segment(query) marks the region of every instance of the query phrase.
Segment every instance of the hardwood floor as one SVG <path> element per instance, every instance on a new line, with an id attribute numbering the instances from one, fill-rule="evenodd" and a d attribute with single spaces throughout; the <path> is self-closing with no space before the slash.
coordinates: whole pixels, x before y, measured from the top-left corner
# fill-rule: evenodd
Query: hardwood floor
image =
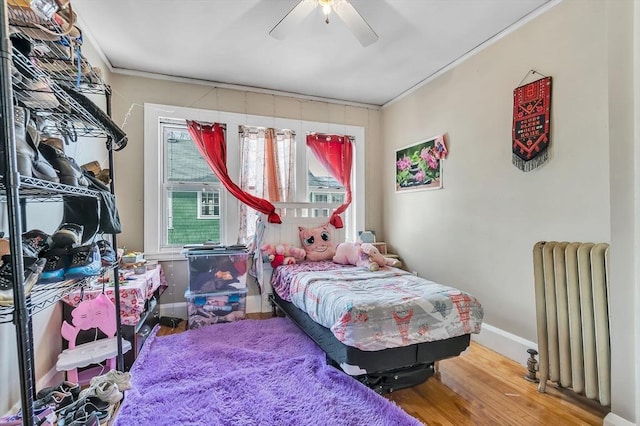
<path id="1" fill-rule="evenodd" d="M 471 347 L 460 356 L 440 362 L 436 375 L 418 386 L 393 392 L 385 396 L 396 403 L 408 413 L 429 426 L 446 425 L 515 425 L 519 426 L 536 425 L 602 425 L 602 421 L 608 410 L 591 401 L 576 396 L 569 391 L 564 391 L 551 384 L 547 384 L 547 393 L 538 393 L 536 384 L 526 381 L 523 376 L 527 373 L 524 367 L 480 345 L 472 343 Z M 168 335 L 184 331 L 186 322 L 174 329 L 163 326 L 157 335 Z M 271 318 L 271 314 L 250 314 L 246 316 L 253 319 Z"/>

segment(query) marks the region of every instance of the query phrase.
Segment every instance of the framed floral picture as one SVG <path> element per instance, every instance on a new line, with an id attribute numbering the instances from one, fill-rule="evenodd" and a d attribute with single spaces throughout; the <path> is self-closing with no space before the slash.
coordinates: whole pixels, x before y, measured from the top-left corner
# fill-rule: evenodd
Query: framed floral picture
<path id="1" fill-rule="evenodd" d="M 442 189 L 442 160 L 447 156 L 447 150 L 443 135 L 439 135 L 432 138 L 396 150 L 396 192 L 402 192 L 416 190 Z"/>

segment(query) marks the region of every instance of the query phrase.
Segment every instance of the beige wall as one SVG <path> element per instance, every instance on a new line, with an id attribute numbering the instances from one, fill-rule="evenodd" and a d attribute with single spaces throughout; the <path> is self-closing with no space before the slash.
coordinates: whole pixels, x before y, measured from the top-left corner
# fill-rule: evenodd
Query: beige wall
<path id="1" fill-rule="evenodd" d="M 443 166 L 444 190 L 394 194 L 394 161 L 385 162 L 384 227 L 388 241 L 412 269 L 424 276 L 471 291 L 483 301 L 486 322 L 530 340 L 536 340 L 531 247 L 539 240 L 599 241 L 609 242 L 609 172 L 606 41 L 604 27 L 595 24 L 604 11 L 602 2 L 565 2 L 464 62 L 414 93 L 383 109 L 385 156 L 391 160 L 397 147 L 443 132 L 449 137 L 449 155 Z M 524 173 L 511 164 L 512 91 L 531 68 L 553 77 L 552 100 L 551 161 L 535 171 Z"/>
<path id="2" fill-rule="evenodd" d="M 613 328 L 613 410 L 629 420 L 635 419 L 634 353 L 633 326 L 634 311 L 633 238 L 633 114 L 631 66 L 633 59 L 631 45 L 633 1 L 564 1 L 407 96 L 383 108 L 384 172 L 383 226 L 388 243 L 401 255 L 409 268 L 430 279 L 471 291 L 484 305 L 486 323 L 526 340 L 537 342 L 532 260 L 532 246 L 538 240 L 612 242 L 611 264 L 620 268 L 612 274 L 611 295 Z M 512 91 L 531 68 L 553 77 L 551 146 L 552 158 L 545 166 L 525 174 L 511 164 Z M 394 190 L 394 149 L 443 132 L 448 134 L 449 156 L 444 165 L 444 190 L 397 194 Z M 528 355 L 523 350 L 521 363 Z"/>

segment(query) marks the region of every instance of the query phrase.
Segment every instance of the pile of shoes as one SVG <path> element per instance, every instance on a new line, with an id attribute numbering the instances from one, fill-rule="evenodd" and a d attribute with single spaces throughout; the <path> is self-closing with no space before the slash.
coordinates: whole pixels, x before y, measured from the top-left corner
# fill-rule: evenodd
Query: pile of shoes
<path id="1" fill-rule="evenodd" d="M 82 244 L 83 225 L 71 223 L 62 223 L 50 238 L 51 244 L 43 250 L 38 253 L 38 257 L 47 260 L 38 283 L 47 283 L 79 279 L 99 275 L 102 271 L 103 264 L 108 262 L 109 254 L 106 246 L 110 247 L 108 242 Z M 104 263 L 101 253 L 101 246 L 106 259 Z"/>
<path id="2" fill-rule="evenodd" d="M 116 262 L 116 252 L 107 240 L 99 240 L 82 244 L 83 225 L 71 223 L 62 223 L 53 234 L 49 235 L 38 229 L 31 230 L 22 234 L 22 239 L 24 274 L 23 286 L 25 296 L 30 294 L 35 285 L 71 280 L 75 280 L 99 275 L 103 272 L 103 268 L 113 266 Z M 0 237 L 0 306 L 13 306 L 13 267 L 10 253 L 9 241 Z"/>
<path id="3" fill-rule="evenodd" d="M 78 425 L 93 424 L 88 421 L 95 419 L 98 424 L 106 424 L 111 417 L 112 407 L 123 399 L 123 391 L 131 389 L 131 376 L 129 372 L 120 372 L 116 370 L 111 370 L 103 375 L 92 377 L 89 387 L 81 391 L 76 402 L 66 407 L 58 412 L 58 425 Z"/>
<path id="4" fill-rule="evenodd" d="M 61 138 L 47 135 L 38 130 L 35 120 L 32 118 L 30 110 L 16 105 L 14 109 L 14 121 L 18 172 L 22 176 L 31 177 L 72 186 L 83 187 L 89 187 L 89 182 L 84 175 L 83 170 L 72 157 L 65 154 L 64 143 Z"/>
<path id="5" fill-rule="evenodd" d="M 114 406 L 122 400 L 124 391 L 131 389 L 131 376 L 129 372 L 120 372 L 116 370 L 112 370 L 105 374 L 93 377 L 88 387 L 82 390 L 79 384 L 63 380 L 59 385 L 44 388 L 37 392 L 33 405 L 33 411 L 38 425 L 59 426 L 97 426 L 107 423 L 111 417 Z M 22 415 L 19 411 L 17 414 L 0 417 L 0 426 L 22 425 Z"/>

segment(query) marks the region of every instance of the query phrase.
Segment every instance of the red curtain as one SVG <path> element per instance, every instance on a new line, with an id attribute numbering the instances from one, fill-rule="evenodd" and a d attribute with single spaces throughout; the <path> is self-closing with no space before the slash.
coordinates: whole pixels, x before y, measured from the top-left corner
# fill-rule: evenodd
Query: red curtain
<path id="1" fill-rule="evenodd" d="M 197 147 L 213 171 L 229 192 L 231 192 L 237 199 L 256 210 L 267 215 L 269 223 L 282 223 L 279 215 L 275 213 L 275 208 L 269 201 L 254 196 L 245 192 L 234 183 L 229 176 L 226 165 L 226 145 L 224 133 L 222 128 L 218 123 L 210 124 L 205 124 L 194 121 L 187 120 L 187 127 L 190 134 L 194 140 Z"/>
<path id="2" fill-rule="evenodd" d="M 339 215 L 345 211 L 352 201 L 351 186 L 350 186 L 353 151 L 351 140 L 348 136 L 332 135 L 315 133 L 307 135 L 307 144 L 324 167 L 328 170 L 332 177 L 342 184 L 346 190 L 346 200 L 340 207 L 333 212 L 330 222 L 335 228 L 343 228 L 343 223 L 342 219 Z"/>

